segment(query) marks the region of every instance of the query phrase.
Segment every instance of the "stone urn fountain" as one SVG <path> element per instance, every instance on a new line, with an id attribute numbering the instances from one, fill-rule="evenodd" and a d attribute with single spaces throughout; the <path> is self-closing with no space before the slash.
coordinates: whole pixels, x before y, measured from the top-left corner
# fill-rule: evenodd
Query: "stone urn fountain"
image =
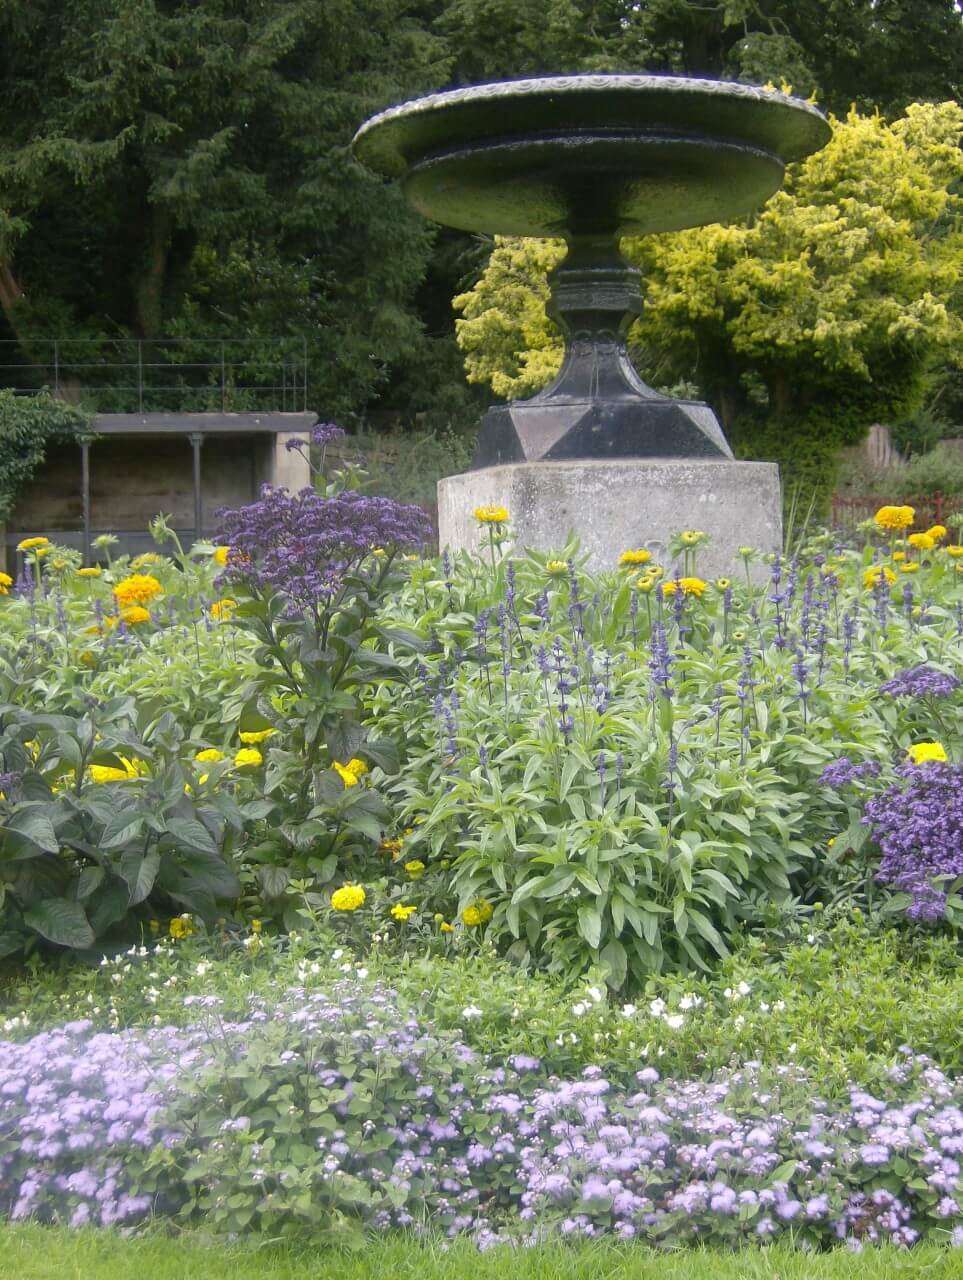
<path id="1" fill-rule="evenodd" d="M 566 337 L 563 366 L 553 383 L 534 397 L 491 408 L 483 418 L 471 470 L 438 483 L 441 546 L 472 549 L 486 536 L 472 516 L 474 507 L 492 504 L 508 507 L 516 544 L 546 551 L 560 548 L 574 531 L 593 568 L 613 567 L 622 548 L 644 546 L 661 556 L 667 536 L 686 527 L 710 533 L 710 550 L 699 558 L 702 571 L 725 572 L 738 545 L 781 549 L 781 499 L 776 465 L 735 461 L 715 415 L 706 404 L 661 396 L 641 381 L 626 351 L 626 333 L 643 306 L 638 270 L 623 260 L 619 237 L 673 231 L 739 217 L 760 206 L 781 184 L 785 165 L 823 146 L 832 134 L 824 116 L 807 102 L 744 84 L 656 76 L 587 74 L 491 83 L 422 97 L 383 112 L 364 123 L 352 142 L 356 158 L 378 173 L 401 180 L 406 197 L 426 218 L 477 233 L 564 238 L 569 252 L 552 277 L 548 311 Z"/>

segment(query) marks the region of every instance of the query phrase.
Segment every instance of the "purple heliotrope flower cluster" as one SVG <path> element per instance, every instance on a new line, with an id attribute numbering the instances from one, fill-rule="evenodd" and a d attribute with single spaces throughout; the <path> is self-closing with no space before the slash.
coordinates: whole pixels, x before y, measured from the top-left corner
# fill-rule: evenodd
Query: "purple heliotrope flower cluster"
<path id="1" fill-rule="evenodd" d="M 332 599 L 343 587 L 347 576 L 367 566 L 372 577 L 379 572 L 379 559 L 394 554 L 399 548 L 425 546 L 432 534 L 431 521 L 423 509 L 348 490 L 328 498 L 309 488 L 293 495 L 282 488 L 265 488 L 259 501 L 237 509 L 221 511 L 221 539 L 231 547 L 224 578 L 231 583 L 245 584 L 260 594 L 279 594 L 287 598 L 294 613 Z"/>
<path id="2" fill-rule="evenodd" d="M 907 913 L 913 918 L 936 921 L 945 914 L 945 880 L 963 875 L 963 765 L 932 761 L 922 765 L 905 765 L 898 770 L 904 780 L 889 787 L 866 804 L 864 820 L 883 854 L 876 878 L 914 896 Z"/>
<path id="3" fill-rule="evenodd" d="M 857 781 L 877 776 L 880 771 L 880 764 L 871 761 L 856 763 L 844 756 L 825 767 L 819 778 L 819 784 L 835 789 L 839 789 Z"/>
<path id="4" fill-rule="evenodd" d="M 880 692 L 894 696 L 926 696 L 945 697 L 950 695 L 961 686 L 961 681 L 955 675 L 941 671 L 927 664 L 921 664 L 896 675 L 880 686 Z"/>
<path id="5" fill-rule="evenodd" d="M 889 1241 L 905 1245 L 962 1231 L 960 1155 L 963 1151 L 963 1087 L 908 1050 L 877 1097 L 856 1086 L 835 1106 L 818 1099 L 802 1073 L 786 1067 L 768 1076 L 753 1062 L 712 1082 L 664 1082 L 652 1067 L 638 1072 L 633 1089 L 620 1088 L 594 1066 L 574 1081 L 551 1077 L 536 1058 L 519 1054 L 503 1062 L 479 1055 L 451 1034 L 436 1031 L 381 989 L 365 994 L 345 984 L 326 995 L 294 988 L 269 1007 L 254 999 L 242 1021 L 222 1021 L 215 996 L 192 1001 L 213 1019 L 184 1028 L 96 1035 L 83 1021 L 0 1049 L 0 1210 L 13 1217 L 63 1218 L 75 1224 L 128 1222 L 190 1206 L 215 1229 L 237 1203 L 250 1230 L 317 1226 L 327 1212 L 354 1216 L 373 1229 L 401 1228 L 471 1233 L 482 1246 L 504 1239 L 535 1241 L 554 1231 L 569 1236 L 619 1235 L 665 1242 L 767 1239 L 789 1232 L 805 1243 Z"/>

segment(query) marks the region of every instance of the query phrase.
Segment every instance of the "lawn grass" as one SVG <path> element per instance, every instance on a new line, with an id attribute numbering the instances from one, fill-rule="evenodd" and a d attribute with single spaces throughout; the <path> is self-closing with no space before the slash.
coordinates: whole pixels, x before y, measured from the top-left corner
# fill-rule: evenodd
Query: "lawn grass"
<path id="1" fill-rule="evenodd" d="M 905 1251 L 871 1248 L 858 1255 L 844 1250 L 814 1256 L 777 1246 L 726 1253 L 693 1249 L 659 1254 L 647 1248 L 606 1242 L 574 1246 L 552 1245 L 516 1252 L 498 1248 L 482 1255 L 469 1242 L 460 1242 L 448 1250 L 399 1238 L 372 1243 L 356 1254 L 308 1248 L 213 1246 L 191 1238 L 167 1239 L 154 1236 L 129 1240 L 111 1231 L 73 1231 L 30 1225 L 0 1226 L 0 1276 L 20 1280 L 248 1280 L 470 1280 L 894 1280 L 921 1276 L 931 1280 L 959 1280 L 963 1275 L 963 1251 L 926 1247 Z"/>

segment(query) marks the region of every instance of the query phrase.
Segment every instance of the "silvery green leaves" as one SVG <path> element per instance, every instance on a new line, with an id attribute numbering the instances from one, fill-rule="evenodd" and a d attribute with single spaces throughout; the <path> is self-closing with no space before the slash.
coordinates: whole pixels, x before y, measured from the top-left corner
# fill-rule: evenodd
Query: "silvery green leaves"
<path id="1" fill-rule="evenodd" d="M 141 732 L 133 699 L 119 698 L 81 715 L 39 715 L 8 704 L 0 722 L 0 759 L 17 766 L 18 787 L 0 801 L 0 953 L 7 955 L 49 947 L 85 951 L 140 936 L 149 920 L 189 912 L 210 919 L 238 894 L 241 885 L 229 859 L 230 846 L 242 823 L 227 797 L 196 798 L 184 763 L 182 733 L 171 716 L 162 716 Z"/>

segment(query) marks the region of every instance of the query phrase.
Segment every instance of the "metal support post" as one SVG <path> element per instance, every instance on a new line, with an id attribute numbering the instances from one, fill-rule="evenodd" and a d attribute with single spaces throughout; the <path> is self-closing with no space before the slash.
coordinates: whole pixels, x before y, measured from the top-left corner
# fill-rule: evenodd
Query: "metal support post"
<path id="1" fill-rule="evenodd" d="M 193 489 L 195 540 L 200 541 L 203 535 L 202 530 L 203 509 L 202 502 L 201 471 L 201 449 L 204 439 L 203 432 L 191 432 L 188 436 L 193 452 Z"/>
<path id="2" fill-rule="evenodd" d="M 83 535 L 83 566 L 89 566 L 91 562 L 92 546 L 91 523 L 90 476 L 90 446 L 94 438 L 90 436 L 80 436 L 81 458 L 81 492 Z"/>

